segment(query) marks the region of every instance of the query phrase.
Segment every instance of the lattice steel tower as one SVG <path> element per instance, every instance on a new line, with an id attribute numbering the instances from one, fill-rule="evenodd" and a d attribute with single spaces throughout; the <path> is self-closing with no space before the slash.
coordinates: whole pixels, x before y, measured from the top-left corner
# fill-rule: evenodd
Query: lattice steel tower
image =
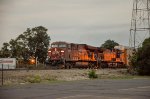
<path id="1" fill-rule="evenodd" d="M 130 47 L 138 48 L 140 45 L 141 47 L 141 45 L 145 38 L 150 37 L 150 0 L 133 0 L 133 6 L 132 17 L 131 21 L 130 36 L 129 43 Z"/>

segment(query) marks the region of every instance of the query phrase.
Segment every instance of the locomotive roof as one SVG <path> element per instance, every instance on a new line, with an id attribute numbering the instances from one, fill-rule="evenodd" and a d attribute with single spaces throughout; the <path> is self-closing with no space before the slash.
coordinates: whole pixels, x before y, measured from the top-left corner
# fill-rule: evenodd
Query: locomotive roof
<path id="1" fill-rule="evenodd" d="M 51 43 L 52 44 L 70 44 L 70 43 L 62 41 L 58 41 Z"/>
<path id="2" fill-rule="evenodd" d="M 70 43 L 63 41 L 57 41 L 50 44 L 72 44 L 84 46 L 88 49 L 91 50 L 96 50 L 96 49 L 100 50 L 102 49 L 94 46 L 93 46 L 85 44 L 80 44 L 74 43 Z"/>
<path id="3" fill-rule="evenodd" d="M 77 45 L 85 46 L 86 49 L 94 51 L 98 49 L 98 47 L 90 46 L 92 45 L 83 44 L 79 44 Z"/>
<path id="4" fill-rule="evenodd" d="M 80 44 L 74 43 L 70 43 L 63 41 L 57 41 L 50 44 L 73 44 L 86 46 L 90 48 L 96 48 L 96 47 L 85 44 Z"/>
<path id="5" fill-rule="evenodd" d="M 87 45 L 85 46 L 89 49 L 94 50 L 98 48 L 90 45 L 85 44 Z"/>

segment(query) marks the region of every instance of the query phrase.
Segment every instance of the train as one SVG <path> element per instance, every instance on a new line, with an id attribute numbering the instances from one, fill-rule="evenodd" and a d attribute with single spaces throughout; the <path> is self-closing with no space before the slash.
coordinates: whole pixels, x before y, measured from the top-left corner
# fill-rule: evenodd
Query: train
<path id="1" fill-rule="evenodd" d="M 118 47 L 117 47 L 113 49 L 107 49 L 99 47 L 91 46 L 92 45 L 82 44 L 70 43 L 62 41 L 57 41 L 52 43 L 51 42 L 51 47 L 49 48 L 48 53 L 47 61 L 46 63 L 53 67 L 62 68 L 70 69 L 73 68 L 109 68 L 107 67 L 116 68 L 125 68 L 127 65 L 128 60 L 127 54 L 127 50 L 125 49 L 121 49 Z"/>

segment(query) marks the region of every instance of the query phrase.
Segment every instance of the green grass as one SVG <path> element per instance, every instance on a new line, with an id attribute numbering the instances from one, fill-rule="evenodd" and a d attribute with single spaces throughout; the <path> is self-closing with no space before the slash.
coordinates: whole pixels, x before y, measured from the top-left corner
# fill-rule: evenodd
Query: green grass
<path id="1" fill-rule="evenodd" d="M 150 76 L 144 76 L 134 75 L 134 77 L 133 75 L 134 79 L 150 79 Z"/>
<path id="2" fill-rule="evenodd" d="M 25 82 L 30 83 L 35 83 L 48 82 L 57 82 L 57 78 L 54 76 L 46 75 L 43 77 L 42 77 L 38 75 L 28 75 L 24 80 Z"/>
<path id="3" fill-rule="evenodd" d="M 29 76 L 25 78 L 25 81 L 31 83 L 40 83 L 42 80 L 40 76 L 38 75 L 32 75 L 34 76 Z"/>
<path id="4" fill-rule="evenodd" d="M 88 74 L 89 78 L 93 79 L 98 78 L 98 75 L 97 75 L 95 70 L 91 70 L 91 72 L 90 70 Z"/>
<path id="5" fill-rule="evenodd" d="M 131 76 L 108 76 L 107 80 L 108 79 L 133 79 L 135 77 Z"/>
<path id="6" fill-rule="evenodd" d="M 98 79 L 150 79 L 150 76 L 142 76 L 128 75 L 123 75 L 117 76 L 119 75 L 115 76 L 117 75 L 104 75 L 100 74 L 102 75 L 98 75 Z"/>

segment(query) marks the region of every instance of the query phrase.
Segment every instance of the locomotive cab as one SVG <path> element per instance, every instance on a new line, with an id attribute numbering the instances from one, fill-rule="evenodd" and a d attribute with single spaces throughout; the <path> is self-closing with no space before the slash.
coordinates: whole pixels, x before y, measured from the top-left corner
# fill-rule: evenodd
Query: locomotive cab
<path id="1" fill-rule="evenodd" d="M 51 47 L 48 51 L 49 61 L 51 65 L 55 65 L 62 64 L 64 62 L 65 52 L 67 47 L 67 43 L 63 42 L 55 42 L 51 44 Z"/>

